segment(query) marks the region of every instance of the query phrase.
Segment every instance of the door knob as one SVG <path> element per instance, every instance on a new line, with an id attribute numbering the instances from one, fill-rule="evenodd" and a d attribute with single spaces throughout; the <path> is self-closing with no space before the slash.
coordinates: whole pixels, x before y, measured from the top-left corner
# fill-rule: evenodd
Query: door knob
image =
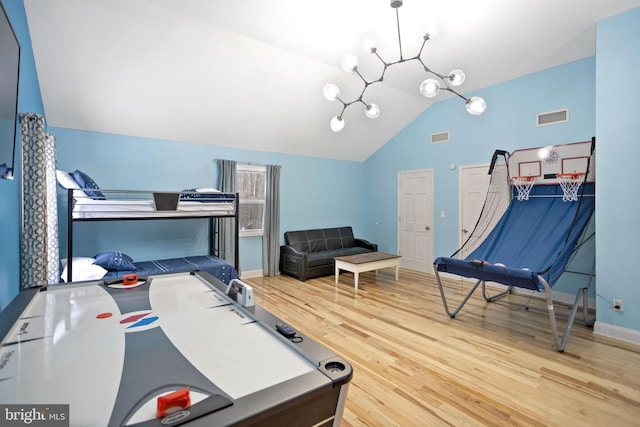
<path id="1" fill-rule="evenodd" d="M 464 233 L 468 233 L 468 231 L 466 228 L 461 231 Z"/>
<path id="2" fill-rule="evenodd" d="M 425 226 L 425 230 L 429 231 L 430 229 L 430 227 L 429 226 Z"/>

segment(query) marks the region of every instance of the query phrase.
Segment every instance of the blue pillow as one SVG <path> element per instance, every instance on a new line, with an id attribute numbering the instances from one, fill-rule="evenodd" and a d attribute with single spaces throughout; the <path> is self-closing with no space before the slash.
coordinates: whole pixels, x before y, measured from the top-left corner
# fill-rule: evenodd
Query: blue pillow
<path id="1" fill-rule="evenodd" d="M 180 200 L 193 199 L 206 198 L 210 196 L 206 193 L 199 193 L 196 188 L 192 189 L 184 189 L 180 196 Z"/>
<path id="2" fill-rule="evenodd" d="M 76 171 L 69 173 L 80 187 L 82 189 L 94 189 L 99 190 L 99 186 L 87 175 L 81 171 L 77 170 Z M 105 200 L 106 198 L 101 191 L 93 191 L 85 190 L 85 193 L 90 197 L 95 200 Z"/>
<path id="3" fill-rule="evenodd" d="M 120 252 L 103 252 L 94 256 L 95 260 L 92 264 L 98 265 L 107 270 L 116 271 L 125 271 L 136 270 L 136 266 L 135 266 L 132 258 L 125 254 Z"/>

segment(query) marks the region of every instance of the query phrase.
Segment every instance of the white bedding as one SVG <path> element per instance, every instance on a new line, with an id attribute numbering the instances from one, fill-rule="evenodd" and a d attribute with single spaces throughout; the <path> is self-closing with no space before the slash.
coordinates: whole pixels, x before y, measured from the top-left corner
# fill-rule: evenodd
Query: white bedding
<path id="1" fill-rule="evenodd" d="M 73 209 L 73 218 L 78 219 L 101 218 L 134 218 L 147 217 L 151 218 L 166 217 L 186 217 L 202 215 L 207 216 L 214 214 L 233 214 L 235 205 L 233 202 L 219 202 L 211 203 L 192 201 L 180 201 L 176 210 L 162 211 L 156 211 L 154 201 L 150 200 L 96 200 L 88 198 L 78 198 Z"/>

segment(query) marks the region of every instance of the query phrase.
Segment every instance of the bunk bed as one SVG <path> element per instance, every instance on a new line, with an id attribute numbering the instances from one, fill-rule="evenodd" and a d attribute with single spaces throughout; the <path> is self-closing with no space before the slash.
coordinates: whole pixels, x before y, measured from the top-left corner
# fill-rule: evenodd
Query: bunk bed
<path id="1" fill-rule="evenodd" d="M 199 270 L 206 271 L 226 283 L 239 277 L 239 228 L 239 197 L 237 193 L 223 193 L 213 189 L 195 189 L 175 192 L 106 190 L 94 187 L 80 188 L 71 188 L 61 184 L 66 191 L 66 208 L 67 240 L 66 257 L 67 262 L 63 279 L 68 282 L 73 281 L 73 248 L 74 224 L 79 222 L 173 220 L 178 219 L 207 219 L 209 228 L 209 255 L 135 262 L 120 252 L 112 252 L 121 261 L 133 263 L 134 269 L 120 268 L 108 271 L 104 278 L 111 279 L 134 273 L 140 276 L 165 273 Z M 234 265 L 218 257 L 221 244 L 221 231 L 222 221 L 233 221 Z"/>

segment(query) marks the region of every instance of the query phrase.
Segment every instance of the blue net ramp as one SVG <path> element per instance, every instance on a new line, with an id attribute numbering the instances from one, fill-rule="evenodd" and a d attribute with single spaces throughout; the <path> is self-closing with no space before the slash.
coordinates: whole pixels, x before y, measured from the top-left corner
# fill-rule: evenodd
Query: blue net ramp
<path id="1" fill-rule="evenodd" d="M 551 288 L 561 276 L 595 209 L 594 183 L 584 184 L 579 202 L 563 202 L 562 191 L 558 185 L 546 185 L 536 186 L 531 189 L 529 200 L 518 201 L 515 197 L 496 226 L 479 247 L 463 260 L 459 259 L 442 257 L 436 259 L 434 265 L 437 271 L 534 290 L 543 290 L 542 277 Z"/>

